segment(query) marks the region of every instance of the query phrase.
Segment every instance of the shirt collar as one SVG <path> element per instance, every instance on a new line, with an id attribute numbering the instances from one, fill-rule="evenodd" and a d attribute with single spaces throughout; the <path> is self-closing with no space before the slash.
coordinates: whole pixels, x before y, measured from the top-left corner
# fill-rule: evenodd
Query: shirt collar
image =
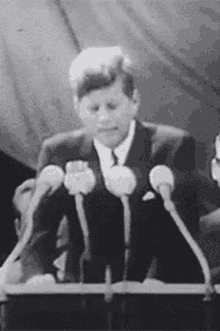
<path id="1" fill-rule="evenodd" d="M 119 162 L 123 164 L 124 163 L 130 148 L 134 137 L 136 125 L 136 121 L 134 120 L 132 120 L 130 124 L 129 131 L 127 136 L 123 142 L 118 146 L 114 149 L 114 151 L 116 155 L 119 159 Z M 102 144 L 95 138 L 94 141 L 95 148 L 97 149 L 99 155 L 103 155 L 107 153 L 109 154 L 111 153 L 111 149 L 110 148 L 105 146 Z"/>
<path id="2" fill-rule="evenodd" d="M 114 149 L 115 154 L 120 158 L 121 153 L 122 154 L 126 155 L 124 156 L 126 157 L 128 153 L 134 136 L 136 123 L 133 119 L 132 122 L 131 121 L 130 126 L 128 134 L 124 141 L 118 146 Z"/>

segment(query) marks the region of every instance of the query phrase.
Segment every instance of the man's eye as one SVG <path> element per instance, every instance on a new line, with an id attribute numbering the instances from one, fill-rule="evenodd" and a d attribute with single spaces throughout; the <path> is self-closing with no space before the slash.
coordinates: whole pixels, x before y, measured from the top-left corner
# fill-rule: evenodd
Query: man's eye
<path id="1" fill-rule="evenodd" d="M 108 104 L 108 109 L 113 110 L 117 108 L 117 105 L 113 104 Z"/>
<path id="2" fill-rule="evenodd" d="M 98 112 L 99 108 L 99 106 L 94 106 L 96 107 L 92 107 L 91 110 L 93 112 Z"/>

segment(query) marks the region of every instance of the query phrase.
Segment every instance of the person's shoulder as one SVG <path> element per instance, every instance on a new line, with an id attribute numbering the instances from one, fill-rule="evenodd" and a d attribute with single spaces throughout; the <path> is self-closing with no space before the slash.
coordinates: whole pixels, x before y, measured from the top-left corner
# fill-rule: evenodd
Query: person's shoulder
<path id="1" fill-rule="evenodd" d="M 42 149 L 46 149 L 49 148 L 53 149 L 58 147 L 61 146 L 65 146 L 74 145 L 78 143 L 84 136 L 85 138 L 85 130 L 83 129 L 77 129 L 79 130 L 70 131 L 56 134 L 44 140 L 42 144 Z"/>
<path id="2" fill-rule="evenodd" d="M 144 128 L 153 130 L 154 132 L 155 137 L 168 138 L 178 138 L 180 139 L 185 137 L 189 137 L 191 136 L 189 132 L 183 129 L 175 127 L 175 126 L 160 124 L 151 122 L 141 121 L 141 123 Z"/>

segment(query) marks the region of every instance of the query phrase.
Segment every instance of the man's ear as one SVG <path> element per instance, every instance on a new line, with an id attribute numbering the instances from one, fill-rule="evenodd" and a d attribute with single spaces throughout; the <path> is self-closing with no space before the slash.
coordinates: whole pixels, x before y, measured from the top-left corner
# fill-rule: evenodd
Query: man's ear
<path id="1" fill-rule="evenodd" d="M 134 113 L 135 117 L 137 115 L 140 104 L 140 94 L 138 90 L 136 88 L 133 93 L 132 99 L 134 104 Z"/>
<path id="2" fill-rule="evenodd" d="M 140 104 L 140 94 L 138 90 L 136 88 L 133 92 L 133 94 L 132 98 L 133 102 L 139 106 Z"/>
<path id="3" fill-rule="evenodd" d="M 73 99 L 74 109 L 77 110 L 78 108 L 78 100 L 77 96 L 74 96 Z"/>

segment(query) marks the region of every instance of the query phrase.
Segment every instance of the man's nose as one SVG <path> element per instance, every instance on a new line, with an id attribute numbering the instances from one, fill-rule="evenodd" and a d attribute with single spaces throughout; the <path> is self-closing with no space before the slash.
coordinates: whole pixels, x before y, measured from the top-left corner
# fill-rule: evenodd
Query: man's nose
<path id="1" fill-rule="evenodd" d="M 107 111 L 105 107 L 102 107 L 99 111 L 99 122 L 103 122 L 111 120 L 110 119 L 109 112 Z"/>

